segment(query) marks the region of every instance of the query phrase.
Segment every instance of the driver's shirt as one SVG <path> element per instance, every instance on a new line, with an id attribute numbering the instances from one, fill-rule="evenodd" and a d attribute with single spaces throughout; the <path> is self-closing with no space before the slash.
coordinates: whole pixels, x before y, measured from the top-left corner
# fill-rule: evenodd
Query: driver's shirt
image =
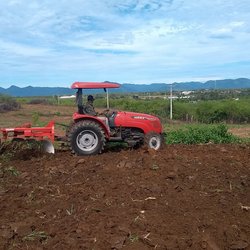
<path id="1" fill-rule="evenodd" d="M 97 114 L 97 113 L 94 108 L 93 103 L 88 101 L 85 106 L 85 113 L 91 115 L 96 116 Z"/>

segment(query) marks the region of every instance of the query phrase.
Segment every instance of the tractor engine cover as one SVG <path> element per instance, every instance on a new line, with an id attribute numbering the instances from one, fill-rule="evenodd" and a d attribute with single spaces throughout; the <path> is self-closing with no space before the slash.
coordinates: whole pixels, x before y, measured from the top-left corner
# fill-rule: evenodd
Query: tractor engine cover
<path id="1" fill-rule="evenodd" d="M 120 111 L 118 112 L 117 112 L 114 118 L 114 123 L 115 127 L 123 127 L 138 128 L 140 129 L 146 134 L 153 131 L 159 134 L 162 134 L 163 130 L 160 120 L 158 117 L 146 114 L 131 112 Z"/>

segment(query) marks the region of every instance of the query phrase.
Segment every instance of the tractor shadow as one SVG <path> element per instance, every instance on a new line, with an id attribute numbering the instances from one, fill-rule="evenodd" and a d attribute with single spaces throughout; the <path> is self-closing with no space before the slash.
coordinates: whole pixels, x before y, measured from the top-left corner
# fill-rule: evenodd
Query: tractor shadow
<path id="1" fill-rule="evenodd" d="M 105 147 L 104 152 L 119 152 L 129 150 L 131 150 L 131 146 L 130 148 L 127 143 L 121 142 L 108 142 Z"/>

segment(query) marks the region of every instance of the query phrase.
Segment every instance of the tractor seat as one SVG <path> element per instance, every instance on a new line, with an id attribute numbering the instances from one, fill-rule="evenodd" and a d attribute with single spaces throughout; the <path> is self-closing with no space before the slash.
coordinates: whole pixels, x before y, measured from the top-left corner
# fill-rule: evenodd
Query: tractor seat
<path id="1" fill-rule="evenodd" d="M 115 118 L 117 114 L 117 111 L 114 111 L 108 118 L 110 128 L 114 128 L 115 126 Z"/>
<path id="2" fill-rule="evenodd" d="M 86 105 L 78 105 L 78 113 L 81 114 L 86 114 Z"/>

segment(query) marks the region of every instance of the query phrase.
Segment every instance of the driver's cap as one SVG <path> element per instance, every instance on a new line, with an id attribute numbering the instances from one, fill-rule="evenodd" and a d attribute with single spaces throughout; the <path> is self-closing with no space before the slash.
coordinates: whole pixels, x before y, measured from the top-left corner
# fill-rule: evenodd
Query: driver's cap
<path id="1" fill-rule="evenodd" d="M 90 101 L 94 101 L 95 100 L 93 96 L 92 95 L 88 95 L 87 100 Z"/>

